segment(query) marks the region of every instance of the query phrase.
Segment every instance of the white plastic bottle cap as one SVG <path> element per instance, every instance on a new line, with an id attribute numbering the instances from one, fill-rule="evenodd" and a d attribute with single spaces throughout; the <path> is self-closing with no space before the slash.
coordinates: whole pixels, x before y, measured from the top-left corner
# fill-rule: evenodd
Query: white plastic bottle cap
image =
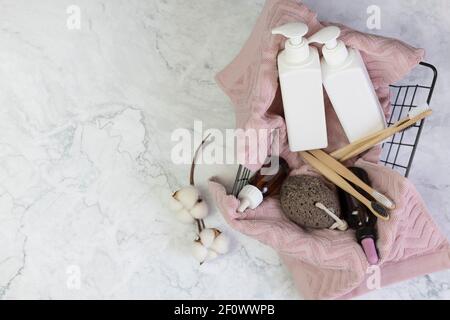
<path id="1" fill-rule="evenodd" d="M 324 47 L 322 48 L 322 52 L 326 62 L 331 66 L 335 66 L 343 64 L 346 60 L 348 56 L 348 50 L 343 41 L 337 39 L 339 38 L 341 32 L 340 28 L 335 26 L 330 26 L 322 29 L 310 37 L 308 40 L 309 43 L 317 43 L 324 44 Z"/>
<path id="2" fill-rule="evenodd" d="M 252 185 L 246 185 L 240 192 L 238 196 L 238 197 L 241 202 L 239 207 L 238 208 L 238 212 L 244 212 L 247 208 L 254 209 L 260 205 L 262 203 L 263 199 L 263 195 L 261 191 L 259 189 Z"/>
<path id="3" fill-rule="evenodd" d="M 277 35 L 282 35 L 289 39 L 287 40 L 285 45 L 286 57 L 287 61 L 294 64 L 298 64 L 303 62 L 308 59 L 310 54 L 310 50 L 308 42 L 304 37 L 308 32 L 308 27 L 306 24 L 299 22 L 295 23 L 290 23 L 277 27 L 272 30 L 272 34 Z"/>

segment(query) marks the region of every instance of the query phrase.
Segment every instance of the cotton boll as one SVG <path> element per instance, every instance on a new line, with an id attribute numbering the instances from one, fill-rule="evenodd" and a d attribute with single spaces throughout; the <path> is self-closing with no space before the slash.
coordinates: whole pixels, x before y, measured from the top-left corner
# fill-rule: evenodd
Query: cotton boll
<path id="1" fill-rule="evenodd" d="M 183 210 L 180 210 L 175 213 L 176 217 L 179 221 L 184 223 L 189 224 L 194 222 L 194 218 L 192 216 L 189 212 L 189 211 L 185 209 L 181 209 Z"/>
<path id="2" fill-rule="evenodd" d="M 182 209 L 183 209 L 183 204 L 172 196 L 173 197 L 170 197 L 168 204 L 169 208 L 172 212 L 176 212 Z"/>
<path id="3" fill-rule="evenodd" d="M 190 214 L 196 219 L 205 219 L 208 214 L 208 207 L 206 203 L 202 200 L 200 199 L 194 206 L 190 211 Z"/>
<path id="4" fill-rule="evenodd" d="M 229 240 L 227 236 L 226 236 L 217 229 L 213 228 L 208 228 L 201 231 L 199 235 L 199 239 L 195 241 L 195 247 L 198 252 L 197 254 L 199 258 L 203 258 L 203 260 L 198 260 L 202 263 L 206 261 L 210 261 L 215 259 L 221 255 L 227 253 L 229 250 Z M 201 250 L 200 245 L 202 248 Z"/>
<path id="5" fill-rule="evenodd" d="M 206 261 L 210 261 L 216 259 L 219 255 L 218 253 L 212 250 L 208 250 L 207 252 Z"/>
<path id="6" fill-rule="evenodd" d="M 199 241 L 195 241 L 192 247 L 192 253 L 195 259 L 201 263 L 202 263 L 207 259 L 208 253 L 208 249 L 203 246 Z"/>
<path id="7" fill-rule="evenodd" d="M 197 189 L 195 187 L 191 186 L 187 186 L 182 188 L 175 193 L 173 197 L 180 202 L 183 206 L 185 208 L 189 210 L 196 204 L 199 198 L 199 193 Z"/>
<path id="8" fill-rule="evenodd" d="M 228 237 L 222 233 L 220 233 L 214 240 L 211 246 L 210 245 L 210 249 L 220 254 L 224 254 L 228 252 L 229 250 L 230 245 L 230 241 Z"/>
<path id="9" fill-rule="evenodd" d="M 216 237 L 216 231 L 213 229 L 203 229 L 200 233 L 199 235 L 201 243 L 207 248 L 209 248 L 213 243 Z"/>

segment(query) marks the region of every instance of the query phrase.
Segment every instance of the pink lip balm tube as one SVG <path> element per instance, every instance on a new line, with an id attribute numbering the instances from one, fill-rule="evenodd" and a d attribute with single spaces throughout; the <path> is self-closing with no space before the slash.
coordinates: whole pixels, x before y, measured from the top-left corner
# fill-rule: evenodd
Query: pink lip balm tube
<path id="1" fill-rule="evenodd" d="M 361 245 L 364 251 L 370 265 L 375 265 L 378 263 L 379 259 L 375 245 L 374 239 L 367 237 L 369 238 L 366 238 L 361 241 Z"/>

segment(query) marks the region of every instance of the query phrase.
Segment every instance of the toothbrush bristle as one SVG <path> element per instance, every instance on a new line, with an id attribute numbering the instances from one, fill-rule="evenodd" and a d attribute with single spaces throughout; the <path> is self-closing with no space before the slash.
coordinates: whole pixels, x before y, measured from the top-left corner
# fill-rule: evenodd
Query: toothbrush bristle
<path id="1" fill-rule="evenodd" d="M 424 104 L 417 106 L 419 107 L 413 108 L 410 112 L 409 110 L 408 116 L 411 118 L 413 118 L 430 109 L 429 105 L 426 103 Z"/>
<path id="2" fill-rule="evenodd" d="M 385 207 L 391 209 L 393 209 L 395 206 L 394 202 L 384 195 L 376 191 L 375 190 L 372 194 L 373 197 Z"/>
<path id="3" fill-rule="evenodd" d="M 372 202 L 371 205 L 374 211 L 375 211 L 381 216 L 388 219 L 389 217 L 389 213 L 387 208 L 386 208 L 380 204 L 376 202 Z"/>

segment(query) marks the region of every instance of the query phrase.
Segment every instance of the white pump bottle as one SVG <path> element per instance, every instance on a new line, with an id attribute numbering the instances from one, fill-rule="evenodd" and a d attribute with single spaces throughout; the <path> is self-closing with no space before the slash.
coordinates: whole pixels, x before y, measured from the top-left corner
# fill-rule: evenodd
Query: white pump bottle
<path id="1" fill-rule="evenodd" d="M 328 146 L 321 71 L 319 54 L 317 49 L 309 46 L 308 42 L 304 37 L 308 31 L 308 27 L 302 23 L 289 23 L 276 28 L 272 30 L 272 34 L 279 34 L 288 38 L 285 44 L 285 49 L 278 55 L 278 67 L 282 96 L 290 149 L 293 152 L 325 148 Z"/>
<path id="2" fill-rule="evenodd" d="M 381 106 L 362 58 L 359 51 L 355 49 L 346 47 L 343 41 L 337 40 L 340 35 L 341 30 L 335 26 L 330 26 L 322 29 L 308 39 L 309 43 L 317 43 L 324 44 L 322 49 L 323 57 L 321 62 L 323 83 L 332 104 L 343 128 L 350 142 L 353 142 L 385 128 L 386 122 Z"/>

